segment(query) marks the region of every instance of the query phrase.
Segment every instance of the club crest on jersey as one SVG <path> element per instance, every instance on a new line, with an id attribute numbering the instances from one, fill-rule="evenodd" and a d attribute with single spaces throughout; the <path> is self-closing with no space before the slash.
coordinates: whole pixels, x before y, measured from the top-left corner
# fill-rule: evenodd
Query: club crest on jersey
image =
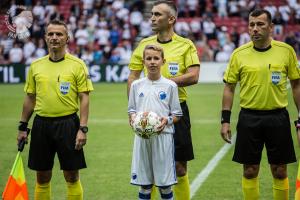
<path id="1" fill-rule="evenodd" d="M 170 74 L 174 76 L 175 75 L 178 73 L 179 69 L 179 64 L 176 62 L 170 62 L 168 66 Z"/>
<path id="2" fill-rule="evenodd" d="M 160 91 L 159 94 L 159 99 L 162 100 L 166 99 L 167 95 L 164 91 Z"/>
<path id="3" fill-rule="evenodd" d="M 280 82 L 281 78 L 281 73 L 279 72 L 272 72 L 271 77 L 272 83 L 276 85 Z"/>
<path id="4" fill-rule="evenodd" d="M 69 90 L 70 90 L 70 86 L 71 86 L 70 82 L 61 82 L 60 85 L 60 92 L 64 95 L 68 94 Z"/>
<path id="5" fill-rule="evenodd" d="M 142 91 L 139 95 L 139 97 L 144 97 L 144 95 Z"/>

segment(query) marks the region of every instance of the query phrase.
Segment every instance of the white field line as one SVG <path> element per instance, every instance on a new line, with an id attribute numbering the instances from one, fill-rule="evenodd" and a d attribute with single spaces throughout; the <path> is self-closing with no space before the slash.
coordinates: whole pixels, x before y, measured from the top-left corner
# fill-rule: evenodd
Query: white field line
<path id="1" fill-rule="evenodd" d="M 193 181 L 190 187 L 191 187 L 191 199 L 195 195 L 198 189 L 199 189 L 210 174 L 215 168 L 220 160 L 224 157 L 229 150 L 234 144 L 236 139 L 236 134 L 234 134 L 232 138 L 232 144 L 230 144 L 226 143 L 215 155 L 208 163 L 205 167 L 197 176 Z"/>

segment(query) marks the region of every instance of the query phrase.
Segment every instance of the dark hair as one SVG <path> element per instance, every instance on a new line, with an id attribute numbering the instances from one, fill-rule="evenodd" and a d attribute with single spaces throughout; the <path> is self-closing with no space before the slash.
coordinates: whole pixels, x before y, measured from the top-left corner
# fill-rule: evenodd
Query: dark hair
<path id="1" fill-rule="evenodd" d="M 257 17 L 263 14 L 266 14 L 268 22 L 270 25 L 272 22 L 272 17 L 269 11 L 268 11 L 264 9 L 256 9 L 250 13 L 249 16 L 256 17 Z"/>
<path id="2" fill-rule="evenodd" d="M 64 21 L 57 19 L 53 19 L 55 20 L 52 20 L 48 23 L 47 23 L 45 32 L 47 32 L 47 29 L 49 25 L 59 25 L 64 26 L 66 30 L 66 34 L 68 35 L 68 29 L 66 23 Z"/>
<path id="3" fill-rule="evenodd" d="M 173 17 L 177 17 L 178 10 L 177 9 L 176 5 L 174 1 L 166 0 L 157 0 L 159 1 L 155 1 L 153 4 L 153 6 L 156 6 L 161 4 L 165 4 L 169 6 L 175 13 L 175 16 Z"/>

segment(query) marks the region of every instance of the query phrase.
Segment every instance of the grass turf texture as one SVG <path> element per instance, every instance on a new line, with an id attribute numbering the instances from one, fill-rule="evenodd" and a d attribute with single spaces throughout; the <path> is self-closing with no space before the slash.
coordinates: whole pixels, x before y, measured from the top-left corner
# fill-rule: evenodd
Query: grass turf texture
<path id="1" fill-rule="evenodd" d="M 127 105 L 126 84 L 102 84 L 94 84 L 95 90 L 91 95 L 88 141 L 85 147 L 84 146 L 88 168 L 80 171 L 84 194 L 84 200 L 128 200 L 137 199 L 138 187 L 129 185 L 133 134 L 128 124 L 127 113 Z M 188 163 L 189 176 L 191 184 L 197 175 L 224 144 L 219 134 L 220 126 L 220 120 L 221 98 L 223 90 L 223 84 L 200 84 L 188 88 L 189 97 L 188 102 L 191 117 L 194 148 L 196 159 Z M 0 139 L 1 143 L 0 154 L 0 191 L 3 191 L 17 152 L 16 141 L 17 127 L 21 112 L 24 95 L 22 84 L 12 85 L 1 84 L 0 89 L 0 108 L 1 112 L 0 119 Z M 237 200 L 242 199 L 241 182 L 242 166 L 231 161 L 233 147 L 231 149 L 208 177 L 192 199 L 204 200 Z M 260 183 L 261 199 L 267 200 L 272 199 L 272 180 L 271 175 L 264 151 L 260 174 Z M 62 172 L 59 168 L 58 160 L 56 159 L 53 171 L 52 186 L 52 200 L 65 200 L 66 188 Z M 290 199 L 293 199 L 295 190 L 295 181 L 297 173 L 297 163 L 289 164 L 290 194 Z M 35 172 L 25 167 L 26 178 L 30 199 L 33 199 L 35 176 Z M 238 95 L 236 95 L 232 116 L 232 132 L 235 133 L 235 126 L 239 110 L 238 101 Z M 289 108 L 291 119 L 295 119 L 297 115 L 291 94 L 289 94 Z M 28 145 L 26 145 L 22 157 L 25 166 L 27 165 Z M 296 142 L 295 131 L 292 127 L 297 157 L 299 157 L 299 147 Z"/>

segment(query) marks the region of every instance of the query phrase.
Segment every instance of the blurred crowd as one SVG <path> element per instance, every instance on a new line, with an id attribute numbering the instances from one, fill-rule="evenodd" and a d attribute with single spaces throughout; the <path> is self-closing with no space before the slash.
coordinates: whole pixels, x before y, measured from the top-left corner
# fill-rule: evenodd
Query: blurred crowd
<path id="1" fill-rule="evenodd" d="M 17 63 L 24 63 L 28 65 L 34 60 L 47 54 L 47 48 L 44 41 L 44 27 L 51 20 L 56 18 L 64 20 L 68 24 L 70 38 L 68 51 L 84 60 L 87 65 L 109 63 L 127 64 L 129 60 L 136 43 L 143 38 L 152 35 L 149 10 L 151 1 L 141 0 L 30 0 L 25 0 L 20 3 L 32 12 L 33 20 L 30 29 L 30 37 L 23 39 L 14 38 L 8 36 L 9 29 L 0 31 L 0 64 Z M 274 29 L 273 37 L 291 45 L 299 57 L 300 51 L 300 0 L 275 1 L 251 0 L 176 0 L 178 6 L 179 16 L 175 28 L 176 33 L 185 37 L 189 37 L 195 43 L 201 61 L 227 62 L 234 49 L 251 40 L 247 31 L 247 20 L 249 12 L 258 7 L 264 8 L 270 11 L 273 17 Z M 19 3 L 13 0 L 8 8 L 11 17 L 16 15 L 20 12 Z M 3 20 L 5 16 L 0 19 Z"/>

